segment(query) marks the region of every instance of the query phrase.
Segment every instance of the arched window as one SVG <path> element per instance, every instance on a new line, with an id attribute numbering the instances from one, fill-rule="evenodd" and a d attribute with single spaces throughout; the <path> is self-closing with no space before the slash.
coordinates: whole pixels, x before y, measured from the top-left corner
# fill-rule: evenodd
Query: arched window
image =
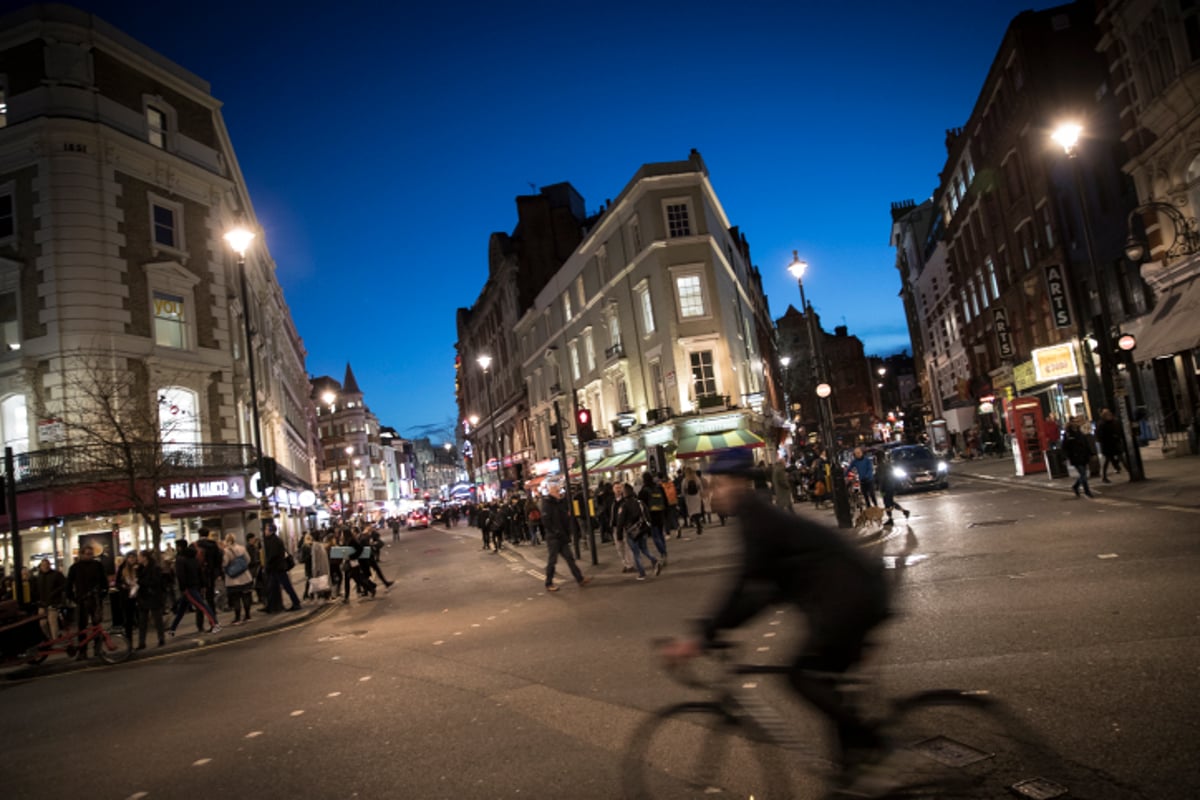
<path id="1" fill-rule="evenodd" d="M 164 453 L 189 453 L 193 451 L 193 446 L 200 443 L 201 426 L 198 411 L 198 393 L 183 387 L 173 386 L 161 388 L 158 392 L 159 428 Z"/>
<path id="2" fill-rule="evenodd" d="M 15 453 L 23 453 L 29 449 L 29 432 L 26 402 L 24 395 L 10 395 L 0 402 L 0 432 L 3 438 L 3 446 L 12 448 Z"/>

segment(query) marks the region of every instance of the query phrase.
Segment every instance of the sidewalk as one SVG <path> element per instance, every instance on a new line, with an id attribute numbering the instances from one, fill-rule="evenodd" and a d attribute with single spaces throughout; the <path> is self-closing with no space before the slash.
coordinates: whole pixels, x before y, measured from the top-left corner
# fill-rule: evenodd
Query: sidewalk
<path id="1" fill-rule="evenodd" d="M 1122 501 L 1152 505 L 1171 505 L 1183 508 L 1200 509 L 1200 456 L 1162 457 L 1160 450 L 1152 446 L 1142 448 L 1141 452 L 1146 480 L 1137 482 L 1130 482 L 1126 471 L 1117 474 L 1109 473 L 1111 483 L 1102 483 L 1099 477 L 1089 479 L 1090 488 L 1096 495 Z M 1046 472 L 1017 477 L 1013 459 L 1009 457 L 983 457 L 974 459 L 953 461 L 950 466 L 950 478 L 952 487 L 956 476 L 996 482 L 1024 488 L 1069 492 L 1075 477 L 1051 479 Z"/>
<path id="2" fill-rule="evenodd" d="M 299 611 L 268 614 L 261 612 L 258 602 L 253 603 L 250 621 L 232 628 L 232 611 L 219 611 L 217 615 L 223 630 L 214 634 L 196 632 L 193 612 L 189 611 L 181 620 L 175 637 L 167 636 L 165 645 L 158 647 L 153 624 L 148 627 L 146 649 L 134 652 L 126 664 L 221 645 L 290 627 L 308 620 L 328 609 L 340 607 L 340 603 L 305 601 Z M 0 680 L 20 680 L 107 666 L 99 657 L 93 656 L 85 661 L 78 661 L 64 654 L 50 655 L 41 665 L 32 666 L 22 663 L 0 665 Z M 304 568 L 298 565 L 290 574 L 297 596 L 302 595 L 305 585 Z M 174 617 L 168 608 L 164 624 L 168 627 Z M 138 633 L 135 628 L 133 646 L 137 645 Z"/>

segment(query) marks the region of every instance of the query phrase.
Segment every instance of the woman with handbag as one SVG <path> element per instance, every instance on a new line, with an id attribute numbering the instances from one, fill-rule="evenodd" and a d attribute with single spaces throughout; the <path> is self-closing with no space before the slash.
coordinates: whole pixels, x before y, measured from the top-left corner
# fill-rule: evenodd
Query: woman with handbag
<path id="1" fill-rule="evenodd" d="M 662 562 L 651 555 L 647 546 L 647 538 L 650 532 L 650 524 L 646 510 L 637 496 L 631 484 L 626 483 L 623 487 L 623 499 L 618 503 L 617 518 L 617 527 L 624 532 L 626 543 L 632 555 L 634 566 L 638 574 L 637 580 L 642 581 L 647 579 L 641 561 L 642 554 L 648 559 L 657 576 L 662 571 Z"/>
<path id="2" fill-rule="evenodd" d="M 237 542 L 234 533 L 228 533 L 225 538 L 222 567 L 229 604 L 235 615 L 232 625 L 239 625 L 250 620 L 253 591 L 253 575 L 250 566 L 250 556 L 248 550 Z"/>

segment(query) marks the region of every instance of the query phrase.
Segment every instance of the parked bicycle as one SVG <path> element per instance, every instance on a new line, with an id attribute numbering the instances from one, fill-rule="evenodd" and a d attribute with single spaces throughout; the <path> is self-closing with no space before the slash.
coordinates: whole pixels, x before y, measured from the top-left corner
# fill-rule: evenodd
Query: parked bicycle
<path id="1" fill-rule="evenodd" d="M 667 705 L 640 724 L 627 746 L 622 766 L 623 795 L 631 800 L 720 796 L 769 800 L 809 797 L 849 798 L 854 797 L 891 798 L 933 797 L 977 798 L 1003 796 L 1042 779 L 1034 765 L 1049 764 L 1047 751 L 1017 718 L 987 692 L 950 689 L 925 690 L 885 702 L 871 725 L 884 744 L 872 759 L 852 771 L 842 785 L 833 786 L 834 766 L 787 721 L 749 689 L 748 676 L 786 675 L 789 667 L 732 663 L 728 644 L 706 652 L 717 666 L 715 679 L 701 679 L 691 667 L 671 667 L 668 674 L 687 687 L 708 692 L 708 699 Z M 859 679 L 854 688 L 866 690 L 870 684 Z M 1057 794 L 1026 794 L 1032 798 Z"/>
<path id="2" fill-rule="evenodd" d="M 100 645 L 100 656 L 103 661 L 110 664 L 122 663 L 132 655 L 132 643 L 121 633 L 99 624 L 87 626 L 80 630 L 63 631 L 57 637 L 49 638 L 42 629 L 40 623 L 46 615 L 42 613 L 14 617 L 0 627 L 0 658 L 11 661 L 22 661 L 31 665 L 40 664 L 53 655 L 75 656 L 81 651 L 93 646 L 97 641 Z"/>

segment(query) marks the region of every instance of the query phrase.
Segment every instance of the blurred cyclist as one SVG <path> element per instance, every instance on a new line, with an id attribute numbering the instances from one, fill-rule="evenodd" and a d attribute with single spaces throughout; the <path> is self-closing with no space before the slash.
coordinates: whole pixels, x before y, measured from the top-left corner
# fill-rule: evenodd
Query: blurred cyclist
<path id="1" fill-rule="evenodd" d="M 870 559 L 835 531 L 817 523 L 772 507 L 755 492 L 753 460 L 748 450 L 737 449 L 720 456 L 710 468 L 713 510 L 736 517 L 743 540 L 743 563 L 735 581 L 710 615 L 700 621 L 697 637 L 673 640 L 662 647 L 661 655 L 673 663 L 693 658 L 717 640 L 720 631 L 734 629 L 770 605 L 792 603 L 807 615 L 808 637 L 793 659 L 789 679 L 793 689 L 827 717 L 835 728 L 838 760 L 846 779 L 854 777 L 850 770 L 876 752 L 880 742 L 841 691 L 838 678 L 861 660 L 869 632 L 889 616 L 888 594 L 881 564 Z"/>

